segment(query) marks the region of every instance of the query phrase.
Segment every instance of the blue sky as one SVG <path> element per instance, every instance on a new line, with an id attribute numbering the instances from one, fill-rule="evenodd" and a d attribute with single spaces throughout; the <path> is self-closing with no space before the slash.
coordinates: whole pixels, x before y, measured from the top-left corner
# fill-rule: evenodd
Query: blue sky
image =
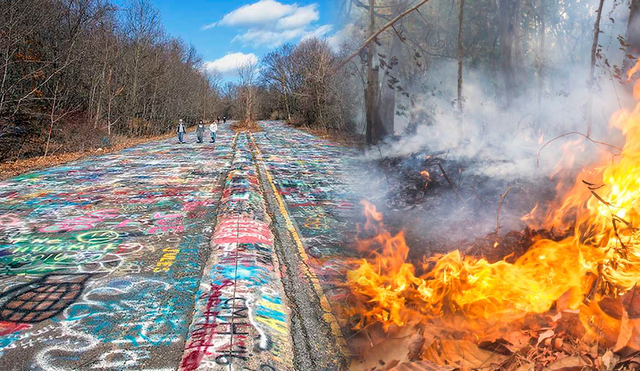
<path id="1" fill-rule="evenodd" d="M 334 23 L 338 7 L 337 0 L 296 1 L 284 0 L 221 1 L 217 0 L 152 0 L 160 12 L 163 25 L 172 36 L 179 37 L 196 46 L 205 61 L 205 66 L 218 69 L 227 77 L 233 77 L 237 65 L 258 58 L 286 42 L 294 43 L 313 34 L 333 41 L 340 27 Z"/>

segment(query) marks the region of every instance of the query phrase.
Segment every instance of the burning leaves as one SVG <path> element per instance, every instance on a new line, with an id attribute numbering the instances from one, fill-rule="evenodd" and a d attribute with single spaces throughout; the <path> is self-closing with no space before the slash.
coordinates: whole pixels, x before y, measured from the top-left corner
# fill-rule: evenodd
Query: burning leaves
<path id="1" fill-rule="evenodd" d="M 539 241 L 513 264 L 502 261 L 490 263 L 485 259 L 465 256 L 458 250 L 445 255 L 437 255 L 425 260 L 420 267 L 421 274 L 416 274 L 416 267 L 407 261 L 409 249 L 402 233 L 394 236 L 384 229 L 380 216 L 373 206 L 366 204 L 366 210 L 369 215 L 367 228 L 376 228 L 377 234 L 372 239 L 360 241 L 361 247 L 368 251 L 375 251 L 375 259 L 363 261 L 358 269 L 348 273 L 348 279 L 353 291 L 369 309 L 360 313 L 364 322 L 378 321 L 388 326 L 392 324 L 402 327 L 411 316 L 439 317 L 448 320 L 461 316 L 476 323 L 486 331 L 501 323 L 519 319 L 530 313 L 542 313 L 548 311 L 558 298 L 574 287 L 582 287 L 581 278 L 586 275 L 586 266 L 574 263 L 580 260 L 579 252 L 570 245 L 554 245 L 550 247 Z"/>
<path id="2" fill-rule="evenodd" d="M 428 184 L 432 181 L 430 173 L 426 170 L 424 170 L 420 172 L 420 174 L 423 178 L 425 183 L 424 185 L 424 189 L 426 190 L 428 186 Z"/>
<path id="3" fill-rule="evenodd" d="M 409 249 L 402 233 L 393 235 L 385 229 L 381 216 L 371 204 L 365 204 L 368 237 L 358 241 L 361 248 L 372 253 L 372 257 L 361 261 L 358 268 L 347 273 L 348 283 L 357 301 L 351 313 L 359 319 L 355 328 L 364 331 L 371 326 L 380 326 L 386 331 L 409 326 L 425 340 L 419 357 L 436 365 L 455 365 L 465 368 L 538 369 L 580 369 L 584 367 L 603 369 L 640 365 L 634 358 L 640 348 L 640 293 L 635 289 L 640 277 L 640 139 L 640 103 L 632 110 L 622 110 L 612 118 L 611 125 L 621 130 L 627 139 L 620 157 L 603 159 L 600 165 L 581 174 L 590 181 L 576 180 L 572 188 L 546 209 L 546 216 L 539 216 L 544 211 L 539 207 L 524 219 L 536 227 L 567 229 L 571 232 L 559 239 L 538 238 L 523 253 L 492 262 L 483 257 L 467 255 L 458 250 L 427 258 L 417 264 L 408 261 Z M 635 83 L 634 97 L 640 101 L 640 83 Z M 629 78 L 640 69 L 639 63 L 629 73 Z M 435 334 L 426 328 L 440 328 Z M 502 345 L 491 350 L 486 345 Z"/>

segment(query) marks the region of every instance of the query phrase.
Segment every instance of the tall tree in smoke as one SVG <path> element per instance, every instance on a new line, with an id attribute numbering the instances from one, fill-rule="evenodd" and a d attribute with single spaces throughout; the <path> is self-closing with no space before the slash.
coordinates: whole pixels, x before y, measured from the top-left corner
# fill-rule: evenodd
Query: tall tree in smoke
<path id="1" fill-rule="evenodd" d="M 517 71 L 521 71 L 520 66 L 517 66 L 518 60 L 515 56 L 516 54 L 516 42 L 519 33 L 518 31 L 520 26 L 518 21 L 520 16 L 521 10 L 522 0 L 499 0 L 499 17 L 500 21 L 499 28 L 500 56 L 500 65 L 504 79 L 505 93 L 505 99 L 509 105 L 514 96 L 518 95 Z"/>
<path id="2" fill-rule="evenodd" d="M 384 126 L 381 121 L 378 102 L 379 90 L 379 69 L 378 65 L 374 65 L 376 50 L 376 41 L 368 43 L 368 50 L 366 67 L 367 69 L 367 82 L 365 90 L 366 131 L 366 142 L 369 144 L 375 143 L 387 134 Z M 375 0 L 369 0 L 369 28 L 368 32 L 370 37 L 373 37 L 376 31 L 375 14 Z"/>
<path id="3" fill-rule="evenodd" d="M 627 46 L 626 50 L 626 54 L 623 65 L 624 72 L 634 65 L 635 61 L 640 55 L 640 0 L 631 0 L 628 24 L 627 25 L 627 30 L 625 40 Z"/>
<path id="4" fill-rule="evenodd" d="M 380 117 L 386 133 L 393 134 L 395 129 L 394 123 L 396 114 L 396 96 L 397 94 L 395 86 L 390 82 L 394 82 L 396 78 L 390 73 L 384 73 L 383 78 L 379 100 Z M 387 54 L 385 52 L 387 71 L 392 70 L 397 63 L 401 63 L 402 44 L 404 43 L 404 35 L 401 35 L 397 28 L 394 27 L 389 44 Z M 408 0 L 402 0 L 389 5 L 393 10 L 390 15 L 389 19 L 396 17 L 407 9 L 408 4 Z"/>
<path id="5" fill-rule="evenodd" d="M 463 49 L 463 31 L 464 9 L 465 0 L 460 0 L 458 18 L 458 51 L 457 55 L 458 59 L 458 72 L 457 95 L 457 101 L 459 113 L 462 114 L 463 110 L 463 94 L 462 96 L 463 88 L 463 58 L 464 54 Z"/>
<path id="6" fill-rule="evenodd" d="M 588 101 L 586 106 L 587 114 L 586 112 L 587 122 L 587 135 L 590 135 L 592 122 L 592 107 L 593 95 L 596 84 L 596 80 L 595 71 L 598 54 L 598 43 L 600 32 L 602 12 L 604 4 L 604 0 L 599 0 L 599 5 L 597 9 L 593 33 L 592 45 L 590 57 L 590 65 L 588 85 L 589 86 Z"/>

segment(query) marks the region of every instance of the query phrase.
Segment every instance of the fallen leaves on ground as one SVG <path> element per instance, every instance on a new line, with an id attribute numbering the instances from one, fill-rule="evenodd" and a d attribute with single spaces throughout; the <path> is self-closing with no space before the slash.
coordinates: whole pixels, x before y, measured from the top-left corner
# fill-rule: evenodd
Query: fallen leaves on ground
<path id="1" fill-rule="evenodd" d="M 371 347 L 365 352 L 362 360 L 353 362 L 349 370 L 356 371 L 372 370 L 381 371 L 390 370 L 400 364 L 416 359 L 419 355 L 424 343 L 424 338 L 420 335 L 415 333 L 404 337 L 389 339 Z"/>
<path id="2" fill-rule="evenodd" d="M 440 366 L 454 365 L 478 370 L 487 369 L 494 369 L 505 361 L 509 357 L 487 350 L 481 349 L 475 344 L 469 341 L 459 340 L 441 340 L 434 343 L 425 350 L 424 358 Z"/>
<path id="3" fill-rule="evenodd" d="M 481 370 L 522 371 L 640 370 L 640 293 L 635 289 L 616 299 L 600 301 L 597 305 L 608 316 L 622 318 L 622 324 L 615 338 L 598 342 L 585 329 L 579 318 L 579 311 L 572 310 L 528 316 L 510 330 L 506 326 L 502 331 L 502 336 L 497 336 L 498 331 L 484 339 L 463 339 L 461 333 L 452 326 L 445 326 L 437 320 L 422 322 L 413 322 L 410 328 L 392 328 L 386 335 L 394 334 L 395 338 L 385 338 L 385 334 L 379 329 L 373 330 L 366 340 L 373 346 L 363 351 L 361 359 L 353 362 L 351 370 L 362 371 L 366 370 L 385 371 Z"/>

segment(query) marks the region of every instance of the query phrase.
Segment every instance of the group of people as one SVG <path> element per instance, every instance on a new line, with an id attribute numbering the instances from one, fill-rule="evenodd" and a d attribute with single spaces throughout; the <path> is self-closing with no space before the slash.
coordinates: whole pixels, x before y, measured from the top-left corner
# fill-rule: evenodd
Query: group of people
<path id="1" fill-rule="evenodd" d="M 209 131 L 211 139 L 210 143 L 216 143 L 216 136 L 218 128 L 218 124 L 222 120 L 218 116 L 209 126 Z M 178 128 L 177 126 L 178 139 L 180 143 L 185 143 L 184 138 L 186 131 L 186 126 L 183 119 L 179 119 Z M 204 136 L 205 130 L 205 125 L 202 119 L 197 124 L 196 132 L 197 138 L 198 143 L 203 143 Z M 222 118 L 223 123 L 226 123 L 226 117 Z"/>

